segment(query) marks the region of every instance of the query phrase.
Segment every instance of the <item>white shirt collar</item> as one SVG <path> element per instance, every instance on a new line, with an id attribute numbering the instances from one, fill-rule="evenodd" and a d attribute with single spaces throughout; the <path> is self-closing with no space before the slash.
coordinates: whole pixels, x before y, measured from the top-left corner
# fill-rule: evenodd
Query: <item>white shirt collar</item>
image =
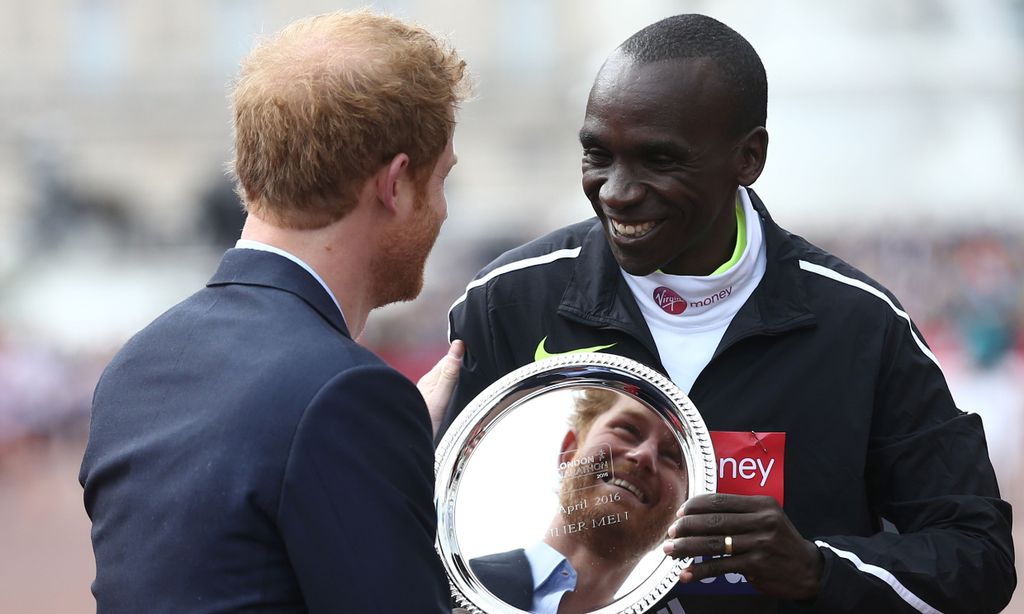
<path id="1" fill-rule="evenodd" d="M 737 195 L 746 223 L 746 246 L 740 258 L 730 269 L 716 275 L 704 276 L 671 275 L 658 271 L 642 277 L 621 271 L 645 317 L 660 322 L 669 327 L 679 327 L 696 330 L 717 327 L 730 321 L 759 282 L 765 269 L 766 259 L 761 222 L 745 188 L 739 187 Z"/>
<path id="2" fill-rule="evenodd" d="M 277 247 L 257 241 L 245 239 L 240 239 L 235 243 L 235 248 L 242 249 L 249 249 L 273 253 L 290 260 L 300 266 L 305 270 L 321 285 L 338 309 L 346 326 L 348 325 L 343 312 L 336 298 L 331 290 L 324 281 L 311 266 L 295 255 L 287 251 Z"/>

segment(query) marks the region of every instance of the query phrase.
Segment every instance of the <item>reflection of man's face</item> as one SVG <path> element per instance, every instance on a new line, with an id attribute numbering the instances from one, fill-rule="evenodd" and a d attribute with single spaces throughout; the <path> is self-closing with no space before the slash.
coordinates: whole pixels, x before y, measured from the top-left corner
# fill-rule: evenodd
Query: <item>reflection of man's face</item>
<path id="1" fill-rule="evenodd" d="M 567 518 L 568 522 L 584 519 L 593 528 L 593 523 L 617 514 L 616 523 L 599 526 L 580 534 L 582 538 L 613 547 L 627 547 L 638 555 L 646 553 L 661 541 L 687 491 L 686 467 L 676 438 L 659 415 L 629 397 L 619 395 L 609 409 L 598 415 L 575 443 L 575 457 L 598 455 L 603 451 L 610 452 L 612 471 L 604 478 L 589 474 L 590 483 L 581 483 L 580 479 L 563 481 L 560 499 L 563 507 L 569 508 L 585 499 L 585 508 Z M 628 511 L 628 519 L 622 515 Z"/>

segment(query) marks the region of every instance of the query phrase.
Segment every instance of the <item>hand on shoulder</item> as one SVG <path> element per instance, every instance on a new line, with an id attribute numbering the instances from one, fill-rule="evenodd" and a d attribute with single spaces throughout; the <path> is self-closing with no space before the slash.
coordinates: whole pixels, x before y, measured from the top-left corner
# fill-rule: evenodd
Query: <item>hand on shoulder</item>
<path id="1" fill-rule="evenodd" d="M 426 373 L 416 384 L 428 408 L 431 420 L 433 434 L 436 435 L 459 375 L 462 359 L 465 352 L 465 346 L 462 340 L 455 340 L 451 345 L 447 354 L 440 359 L 431 370 Z"/>

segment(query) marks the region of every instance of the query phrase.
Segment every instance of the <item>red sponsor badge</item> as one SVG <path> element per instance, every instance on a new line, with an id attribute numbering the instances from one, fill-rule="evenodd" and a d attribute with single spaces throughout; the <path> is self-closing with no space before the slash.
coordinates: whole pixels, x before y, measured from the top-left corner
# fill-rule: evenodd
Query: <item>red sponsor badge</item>
<path id="1" fill-rule="evenodd" d="M 710 433 L 717 457 L 718 483 L 717 492 L 744 495 L 766 495 L 774 497 L 781 507 L 784 501 L 784 459 L 786 434 L 782 432 L 714 432 Z M 752 595 L 759 594 L 743 575 L 738 573 L 726 573 L 720 576 L 702 579 L 697 583 L 677 584 L 671 595 Z M 704 557 L 696 557 L 699 562 Z"/>
<path id="2" fill-rule="evenodd" d="M 784 503 L 784 466 L 786 433 L 782 432 L 760 432 L 747 431 L 743 432 L 710 432 L 717 459 L 718 468 L 718 492 L 745 495 L 766 495 L 774 497 L 781 507 Z"/>
<path id="3" fill-rule="evenodd" d="M 663 286 L 660 286 L 653 291 L 653 298 L 662 310 L 672 315 L 679 315 L 683 313 L 687 306 L 687 302 L 681 296 L 671 289 Z"/>

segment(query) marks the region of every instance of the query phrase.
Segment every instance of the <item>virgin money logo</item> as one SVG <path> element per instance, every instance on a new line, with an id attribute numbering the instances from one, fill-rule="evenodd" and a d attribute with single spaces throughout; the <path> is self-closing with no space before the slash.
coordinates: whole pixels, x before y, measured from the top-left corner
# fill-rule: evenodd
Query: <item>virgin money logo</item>
<path id="1" fill-rule="evenodd" d="M 659 287 L 654 290 L 653 297 L 656 303 L 667 313 L 674 315 L 679 315 L 683 313 L 687 307 L 687 301 L 670 288 L 664 287 Z"/>

